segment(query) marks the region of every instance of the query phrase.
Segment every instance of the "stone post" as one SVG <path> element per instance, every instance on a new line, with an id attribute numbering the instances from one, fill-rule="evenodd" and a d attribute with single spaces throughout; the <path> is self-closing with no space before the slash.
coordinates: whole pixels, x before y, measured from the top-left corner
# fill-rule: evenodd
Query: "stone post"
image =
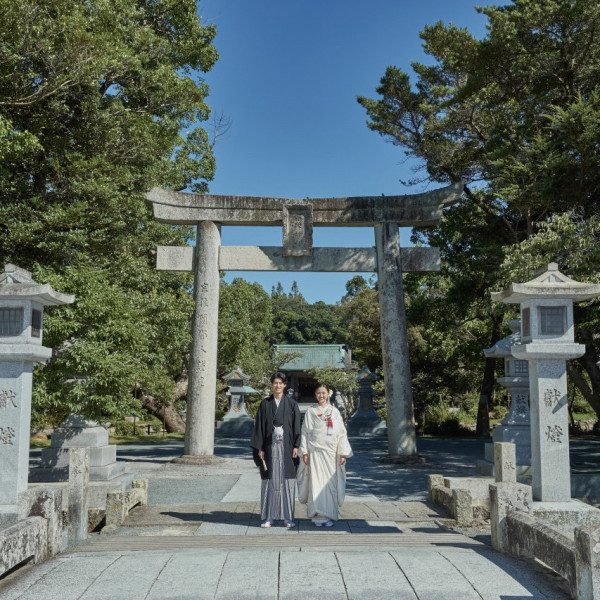
<path id="1" fill-rule="evenodd" d="M 390 457 L 414 457 L 417 453 L 411 378 L 408 348 L 403 286 L 398 227 L 396 223 L 386 222 L 375 226 L 382 348 L 387 411 L 388 452 Z"/>
<path id="2" fill-rule="evenodd" d="M 192 347 L 190 360 L 186 423 L 186 432 L 184 454 L 188 456 L 212 456 L 214 452 L 216 385 L 216 367 L 218 328 L 219 282 L 219 264 L 220 230 L 211 220 L 198 223 L 195 256 L 194 296 L 195 306 L 192 329 Z"/>
<path id="3" fill-rule="evenodd" d="M 18 514 L 18 496 L 27 489 L 28 481 L 32 383 L 33 364 L 48 361 L 53 351 L 42 344 L 44 306 L 70 303 L 74 301 L 74 296 L 61 294 L 53 290 L 51 286 L 37 284 L 31 277 L 31 273 L 8 263 L 0 277 L 0 522 L 15 520 Z"/>
<path id="4" fill-rule="evenodd" d="M 517 479 L 516 458 L 516 449 L 515 444 L 507 442 L 494 442 L 494 464 L 495 482 L 501 482 L 516 483 Z"/>
<path id="5" fill-rule="evenodd" d="M 69 546 L 82 539 L 86 539 L 88 535 L 88 508 L 89 470 L 89 448 L 69 448 L 69 477 L 67 489 L 68 503 L 68 528 Z"/>
<path id="6" fill-rule="evenodd" d="M 531 515 L 533 508 L 533 504 L 531 487 L 523 484 L 519 484 L 503 482 L 501 483 L 490 484 L 489 488 L 490 496 L 490 518 L 492 545 L 496 550 L 501 551 L 505 550 L 507 546 L 506 537 L 506 517 L 509 512 L 515 511 L 524 512 Z"/>
<path id="7" fill-rule="evenodd" d="M 590 526 L 576 527 L 574 531 L 575 553 L 576 589 L 576 600 L 594 600 L 600 598 L 600 528 Z"/>

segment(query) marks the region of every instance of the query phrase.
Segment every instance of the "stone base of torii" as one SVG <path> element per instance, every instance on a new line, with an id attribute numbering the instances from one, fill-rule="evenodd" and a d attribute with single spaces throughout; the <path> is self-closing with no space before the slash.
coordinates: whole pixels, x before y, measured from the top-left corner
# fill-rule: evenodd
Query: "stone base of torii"
<path id="1" fill-rule="evenodd" d="M 439 251 L 435 248 L 400 248 L 398 228 L 435 225 L 441 217 L 443 208 L 460 199 L 463 185 L 459 184 L 421 194 L 400 196 L 308 199 L 304 200 L 193 194 L 155 188 L 147 194 L 157 220 L 164 223 L 196 226 L 196 247 L 159 247 L 157 251 L 157 268 L 161 270 L 194 271 L 194 289 L 195 309 L 192 328 L 193 338 L 190 365 L 185 447 L 184 453 L 187 460 L 200 460 L 213 455 L 218 323 L 219 270 L 251 271 L 312 271 L 377 272 L 378 282 L 387 410 L 388 452 L 390 457 L 414 457 L 417 452 L 404 300 L 402 272 L 439 271 Z M 312 243 L 313 226 L 375 227 L 375 248 L 313 248 Z M 283 247 L 260 247 L 220 246 L 220 225 L 235 226 L 281 226 L 283 230 Z"/>

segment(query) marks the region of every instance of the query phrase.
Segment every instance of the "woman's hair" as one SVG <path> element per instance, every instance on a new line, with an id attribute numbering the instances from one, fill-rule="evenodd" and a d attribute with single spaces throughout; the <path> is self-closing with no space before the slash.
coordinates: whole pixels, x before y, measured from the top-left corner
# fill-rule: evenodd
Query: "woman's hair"
<path id="1" fill-rule="evenodd" d="M 280 371 L 277 371 L 272 375 L 270 379 L 271 383 L 273 383 L 276 378 L 281 379 L 284 384 L 287 382 L 287 379 L 286 374 Z"/>
<path id="2" fill-rule="evenodd" d="M 326 389 L 329 393 L 330 389 L 329 386 L 323 383 L 319 383 L 315 386 L 314 390 L 316 393 L 317 389 L 321 388 L 321 387 Z"/>

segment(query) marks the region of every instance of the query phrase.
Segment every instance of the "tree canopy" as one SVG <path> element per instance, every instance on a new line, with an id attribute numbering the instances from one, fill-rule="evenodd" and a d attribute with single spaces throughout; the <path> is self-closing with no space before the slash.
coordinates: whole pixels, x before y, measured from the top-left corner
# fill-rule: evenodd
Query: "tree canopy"
<path id="1" fill-rule="evenodd" d="M 74 306 L 47 311 L 44 343 L 58 349 L 56 358 L 37 372 L 34 411 L 55 412 L 57 419 L 74 410 L 93 417 L 117 415 L 140 407 L 139 395 L 131 392 L 140 385 L 148 397 L 170 398 L 189 341 L 187 324 L 192 306 L 189 294 L 190 276 L 155 271 L 155 246 L 186 244 L 192 230 L 156 224 L 143 195 L 153 184 L 178 189 L 206 190 L 215 168 L 208 133 L 198 125 L 210 115 L 202 73 L 210 69 L 218 57 L 212 42 L 216 30 L 199 22 L 194 0 L 96 0 L 90 2 L 67 0 L 0 0 L 0 260 L 32 270 L 37 280 L 52 283 L 58 291 L 77 294 Z"/>
<path id="2" fill-rule="evenodd" d="M 447 209 L 438 227 L 415 231 L 414 242 L 440 246 L 443 260 L 442 278 L 412 276 L 412 317 L 419 306 L 424 331 L 434 329 L 448 342 L 424 341 L 423 356 L 440 346 L 461 345 L 460 338 L 472 336 L 460 350 L 461 364 L 508 332 L 501 330 L 502 310 L 491 305 L 488 293 L 512 281 L 526 280 L 549 259 L 557 261 L 564 272 L 588 280 L 597 276 L 598 261 L 586 272 L 578 267 L 582 258 L 581 248 L 557 239 L 557 224 L 570 220 L 598 240 L 593 228 L 582 225 L 598 218 L 600 173 L 600 80 L 598 76 L 600 61 L 600 5 L 592 0 L 515 0 L 509 4 L 476 9 L 488 18 L 487 34 L 480 40 L 463 28 L 439 22 L 422 30 L 423 48 L 431 59 L 427 64 L 413 62 L 415 82 L 398 67 L 389 67 L 380 81 L 377 99 L 357 98 L 369 117 L 368 126 L 399 147 L 420 166 L 412 183 L 465 181 L 464 200 Z M 586 357 L 580 361 L 582 378 L 596 402 L 600 399 L 600 375 L 593 359 L 598 350 L 587 326 L 596 310 L 594 305 L 579 311 L 579 337 L 586 342 Z M 482 396 L 492 387 L 494 370 L 487 365 L 480 378 Z M 542 245 L 549 251 L 541 253 L 524 250 Z M 438 321 L 429 308 L 439 304 Z M 456 364 L 454 387 L 462 371 Z"/>

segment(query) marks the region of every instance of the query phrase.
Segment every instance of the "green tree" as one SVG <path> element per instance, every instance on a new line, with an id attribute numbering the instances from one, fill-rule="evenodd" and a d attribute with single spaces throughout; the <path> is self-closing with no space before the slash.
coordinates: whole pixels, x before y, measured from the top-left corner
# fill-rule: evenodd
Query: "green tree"
<path id="1" fill-rule="evenodd" d="M 488 17 L 488 33 L 478 40 L 465 29 L 438 23 L 421 31 L 425 52 L 433 58 L 432 64 L 413 63 L 417 83 L 412 85 L 408 75 L 396 67 L 389 67 L 377 89 L 380 99 L 358 98 L 370 118 L 369 127 L 397 145 L 422 165 L 421 175 L 415 180 L 442 183 L 463 180 L 466 184 L 463 201 L 446 210 L 439 227 L 418 232 L 417 239 L 424 243 L 440 244 L 444 257 L 456 263 L 445 291 L 448 314 L 455 314 L 457 326 L 466 319 L 488 315 L 493 322 L 486 345 L 491 345 L 499 333 L 497 310 L 489 306 L 488 289 L 500 285 L 500 265 L 519 243 L 536 233 L 539 225 L 560 214 L 574 211 L 585 220 L 599 214 L 600 156 L 596 149 L 600 133 L 599 41 L 600 5 L 591 0 L 517 0 L 507 5 L 476 9 Z M 480 391 L 482 398 L 493 385 L 493 367 L 484 368 Z M 593 342 L 586 342 L 587 352 L 593 352 Z M 469 258 L 469 265 L 459 259 L 462 253 Z M 481 336 L 476 336 L 474 343 L 481 344 Z"/>
<path id="2" fill-rule="evenodd" d="M 380 324 L 379 299 L 376 286 L 373 280 L 369 283 L 361 276 L 357 275 L 347 282 L 346 287 L 347 293 L 342 299 L 340 309 L 342 314 L 345 331 L 345 343 L 351 348 L 353 357 L 360 366 L 367 365 L 373 372 L 382 368 L 381 329 Z"/>
<path id="3" fill-rule="evenodd" d="M 341 315 L 337 307 L 319 301 L 312 304 L 308 303 L 300 291 L 295 281 L 289 294 L 285 294 L 280 284 L 272 290 L 271 298 L 273 309 L 273 322 L 271 338 L 273 344 L 324 344 L 341 343 L 343 336 Z"/>
<path id="4" fill-rule="evenodd" d="M 218 352 L 218 377 L 221 377 L 238 366 L 257 383 L 262 381 L 272 368 L 272 348 L 269 342 L 272 323 L 271 298 L 258 283 L 250 283 L 240 278 L 235 278 L 230 285 L 221 280 L 220 291 Z"/>
<path id="5" fill-rule="evenodd" d="M 595 215 L 587 219 L 573 213 L 557 215 L 547 222 L 539 224 L 536 233 L 517 246 L 504 261 L 502 272 L 503 282 L 514 281 L 525 281 L 530 278 L 536 268 L 545 266 L 550 262 L 558 262 L 561 270 L 576 280 L 595 283 L 600 282 L 600 246 L 598 242 L 600 235 L 600 219 Z M 598 417 L 600 417 L 600 370 L 598 366 L 600 354 L 595 332 L 600 328 L 600 311 L 597 300 L 580 304 L 574 306 L 577 338 L 586 345 L 586 353 L 576 361 L 567 362 L 568 374 L 582 395 L 589 403 Z"/>
<path id="6" fill-rule="evenodd" d="M 37 412 L 51 412 L 57 419 L 72 410 L 94 417 L 117 417 L 144 407 L 164 416 L 177 394 L 176 387 L 189 341 L 187 324 L 192 306 L 189 296 L 191 280 L 187 274 L 160 273 L 155 270 L 155 246 L 187 244 L 192 234 L 188 228 L 174 228 L 155 223 L 143 194 L 152 186 L 205 190 L 215 168 L 208 134 L 198 124 L 210 114 L 205 99 L 208 91 L 200 74 L 211 68 L 218 55 L 211 43 L 216 30 L 200 24 L 194 0 L 93 0 L 0 0 L 0 211 L 0 259 L 32 270 L 39 281 L 49 281 L 61 292 L 76 293 L 75 305 L 48 311 L 45 327 L 45 343 L 58 349 L 58 356 L 35 375 L 34 401 Z M 177 414 L 170 410 L 176 428 Z"/>

